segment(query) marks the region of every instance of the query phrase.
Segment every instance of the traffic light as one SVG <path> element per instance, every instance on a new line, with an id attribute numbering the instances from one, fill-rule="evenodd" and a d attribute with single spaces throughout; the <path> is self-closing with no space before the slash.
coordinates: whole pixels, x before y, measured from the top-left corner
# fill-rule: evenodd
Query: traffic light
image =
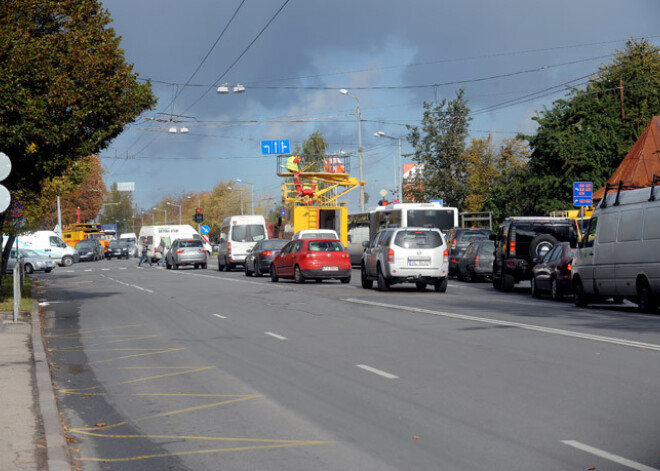
<path id="1" fill-rule="evenodd" d="M 196 208 L 195 213 L 193 217 L 194 222 L 200 223 L 203 222 L 204 218 L 202 211 L 202 208 Z"/>

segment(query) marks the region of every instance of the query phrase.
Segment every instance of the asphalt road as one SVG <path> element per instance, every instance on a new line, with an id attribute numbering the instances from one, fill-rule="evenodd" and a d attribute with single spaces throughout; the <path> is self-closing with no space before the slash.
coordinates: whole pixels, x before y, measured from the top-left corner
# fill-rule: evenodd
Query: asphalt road
<path id="1" fill-rule="evenodd" d="M 138 268 L 134 259 L 79 264 L 40 275 L 43 322 L 56 390 L 76 464 L 83 469 L 198 470 L 503 470 L 660 470 L 660 315 L 638 314 L 632 304 L 577 308 L 571 303 L 532 298 L 525 287 L 508 294 L 495 292 L 488 283 L 473 284 L 451 281 L 445 294 L 398 284 L 389 293 L 361 289 L 357 269 L 349 286 L 334 282 L 298 284 L 217 271 L 214 261 L 207 270 Z"/>

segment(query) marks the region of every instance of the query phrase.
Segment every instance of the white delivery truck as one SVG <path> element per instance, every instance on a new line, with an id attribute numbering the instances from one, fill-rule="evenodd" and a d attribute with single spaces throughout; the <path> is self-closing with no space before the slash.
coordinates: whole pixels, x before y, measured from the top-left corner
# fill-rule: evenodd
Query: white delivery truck
<path id="1" fill-rule="evenodd" d="M 142 240 L 146 236 L 148 247 L 148 255 L 154 261 L 158 260 L 165 255 L 155 251 L 160 244 L 162 238 L 165 240 L 166 247 L 169 247 L 174 240 L 179 239 L 184 239 L 188 238 L 202 241 L 209 257 L 212 251 L 211 245 L 190 225 L 161 225 L 159 226 L 142 226 L 139 233 L 139 237 L 137 243 L 139 252 L 142 250 Z"/>
<path id="2" fill-rule="evenodd" d="M 624 191 L 606 192 L 601 202 L 592 214 L 587 232 L 582 239 L 572 265 L 571 278 L 576 306 L 584 306 L 590 303 L 596 303 L 605 298 L 613 298 L 617 301 L 628 299 L 638 304 L 640 311 L 652 313 L 657 310 L 660 299 L 660 195 L 656 195 L 655 187 Z"/>
<path id="3" fill-rule="evenodd" d="M 221 240 L 219 246 L 218 257 L 219 271 L 226 270 L 228 271 L 238 265 L 244 265 L 248 249 L 251 249 L 260 240 L 268 239 L 268 233 L 266 223 L 264 217 L 260 215 L 234 215 L 224 219 L 221 226 Z"/>
<path id="4" fill-rule="evenodd" d="M 70 266 L 74 263 L 79 262 L 79 255 L 76 249 L 67 245 L 57 233 L 53 231 L 42 230 L 23 234 L 19 234 L 18 238 L 19 242 L 19 247 L 31 248 L 39 252 L 45 252 L 49 256 L 57 263 L 61 266 Z"/>

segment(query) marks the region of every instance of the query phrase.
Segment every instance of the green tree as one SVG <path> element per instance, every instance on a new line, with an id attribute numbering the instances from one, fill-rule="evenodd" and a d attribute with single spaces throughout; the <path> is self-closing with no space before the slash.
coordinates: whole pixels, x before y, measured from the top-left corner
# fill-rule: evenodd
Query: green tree
<path id="1" fill-rule="evenodd" d="M 596 189 L 602 186 L 611 175 L 652 117 L 660 112 L 660 50 L 645 40 L 638 41 L 632 40 L 627 42 L 624 51 L 618 51 L 612 63 L 600 67 L 596 75 L 584 89 L 573 89 L 565 99 L 557 100 L 551 109 L 544 109 L 535 119 L 539 125 L 536 135 L 526 136 L 532 149 L 528 172 L 524 176 L 526 181 L 514 183 L 524 187 L 525 206 L 530 213 L 546 214 L 550 211 L 571 207 L 573 181 L 593 181 Z M 623 85 L 623 108 L 621 102 L 621 85 Z"/>
<path id="2" fill-rule="evenodd" d="M 406 125 L 409 130 L 407 138 L 414 150 L 412 157 L 414 161 L 423 166 L 421 184 L 411 189 L 414 199 L 424 201 L 441 198 L 447 206 L 463 207 L 467 193 L 467 163 L 465 157 L 466 140 L 468 136 L 468 125 L 471 120 L 463 88 L 456 92 L 456 98 L 450 101 L 444 100 L 437 104 L 425 102 L 421 129 L 416 126 Z"/>

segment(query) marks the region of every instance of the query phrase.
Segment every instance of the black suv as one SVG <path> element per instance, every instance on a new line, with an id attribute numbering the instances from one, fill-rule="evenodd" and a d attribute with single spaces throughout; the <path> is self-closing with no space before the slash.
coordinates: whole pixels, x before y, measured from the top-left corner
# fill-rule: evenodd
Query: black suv
<path id="1" fill-rule="evenodd" d="M 467 248 L 471 242 L 482 239 L 488 239 L 492 232 L 490 229 L 480 228 L 455 228 L 450 230 L 447 238 L 447 242 L 449 254 L 449 276 L 456 276 L 458 273 L 458 266 L 461 258 L 464 254 Z"/>
<path id="2" fill-rule="evenodd" d="M 570 242 L 572 247 L 576 246 L 578 230 L 575 220 L 567 218 L 539 217 L 510 217 L 503 222 L 497 234 L 491 234 L 490 239 L 495 241 L 495 257 L 493 265 L 493 286 L 503 291 L 511 291 L 517 282 L 531 279 L 534 259 L 542 257 L 559 242 Z"/>

